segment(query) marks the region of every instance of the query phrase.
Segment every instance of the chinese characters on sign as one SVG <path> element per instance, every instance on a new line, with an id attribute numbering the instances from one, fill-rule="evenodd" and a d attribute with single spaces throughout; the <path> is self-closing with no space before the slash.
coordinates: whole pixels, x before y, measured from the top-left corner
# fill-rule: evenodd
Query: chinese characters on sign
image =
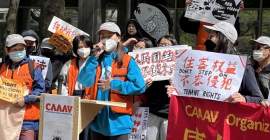
<path id="1" fill-rule="evenodd" d="M 175 87 L 176 87 L 177 91 L 180 96 L 189 96 L 208 99 L 222 101 L 228 97 L 232 94 L 238 91 L 241 83 L 245 68 L 247 58 L 243 56 L 231 55 L 226 54 L 216 53 L 201 51 L 190 50 L 185 52 L 177 58 L 176 67 L 176 71 L 172 80 Z"/>
<path id="2" fill-rule="evenodd" d="M 260 105 L 251 103 L 243 103 L 235 104 L 223 102 L 206 100 L 197 98 L 187 97 L 172 96 L 170 99 L 170 106 L 168 123 L 167 140 L 230 140 L 241 140 L 268 139 L 270 136 L 270 112 L 269 108 L 264 107 Z"/>
<path id="3" fill-rule="evenodd" d="M 49 43 L 56 47 L 59 51 L 61 51 L 65 53 L 67 53 L 72 47 L 71 43 L 74 38 L 75 37 L 79 35 L 85 35 L 89 36 L 90 35 L 86 33 L 68 23 L 59 18 L 55 16 L 54 16 L 48 28 L 49 31 L 53 33 L 54 33 L 51 38 L 50 37 Z"/>
<path id="4" fill-rule="evenodd" d="M 49 31 L 53 33 L 59 32 L 57 33 L 63 33 L 60 35 L 62 35 L 66 38 L 71 42 L 75 36 L 76 37 L 78 35 L 85 35 L 89 36 L 90 35 L 86 33 L 75 27 L 59 18 L 55 16 L 54 16 L 48 28 Z"/>
<path id="5" fill-rule="evenodd" d="M 24 98 L 22 97 L 27 94 L 28 91 L 26 85 L 23 83 L 21 83 L 12 79 L 8 79 L 3 77 L 0 77 L 0 99 L 11 103 L 16 103 L 20 98 Z"/>
<path id="6" fill-rule="evenodd" d="M 154 48 L 149 48 L 145 49 L 137 50 L 133 52 L 129 53 L 135 60 L 140 68 L 144 79 L 146 79 L 150 78 L 154 81 L 156 81 L 167 80 L 171 78 L 174 72 L 175 68 L 176 57 L 188 49 L 192 49 L 191 48 L 185 45 L 181 45 L 177 46 L 162 47 Z"/>
<path id="7" fill-rule="evenodd" d="M 50 62 L 50 58 L 38 56 L 33 56 L 31 55 L 29 56 L 31 60 L 35 62 L 37 64 L 39 64 L 37 65 L 41 68 L 43 77 L 45 80 L 48 70 L 48 66 Z"/>
<path id="8" fill-rule="evenodd" d="M 237 18 L 240 7 L 240 0 L 192 0 L 192 4 L 188 6 L 187 7 L 185 15 L 185 17 L 193 19 L 198 20 L 209 23 L 214 24 L 221 21 L 225 21 L 234 24 L 236 19 Z"/>
<path id="9" fill-rule="evenodd" d="M 137 107 L 135 113 L 134 115 L 133 113 L 132 119 L 133 117 L 134 126 L 133 126 L 131 134 L 129 134 L 129 140 L 146 140 L 147 129 L 148 125 L 149 112 L 149 108 L 147 107 Z"/>

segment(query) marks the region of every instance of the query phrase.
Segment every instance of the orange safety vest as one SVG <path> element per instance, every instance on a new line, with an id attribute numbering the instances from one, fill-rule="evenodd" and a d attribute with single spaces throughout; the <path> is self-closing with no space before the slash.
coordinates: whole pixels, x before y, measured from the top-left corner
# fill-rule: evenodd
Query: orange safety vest
<path id="1" fill-rule="evenodd" d="M 79 69 L 77 65 L 77 61 L 75 57 L 74 59 L 71 60 L 71 63 L 68 71 L 67 78 L 68 86 L 67 84 L 68 90 L 68 94 L 69 96 L 73 96 L 74 90 L 75 90 L 75 86 L 77 79 L 79 71 Z M 90 94 L 90 90 L 91 89 L 87 88 L 85 90 L 85 95 L 88 96 L 86 95 Z"/>
<path id="2" fill-rule="evenodd" d="M 204 25 L 211 25 L 211 24 L 203 22 L 200 22 L 200 24 L 197 36 L 197 40 L 196 49 L 199 50 L 206 50 L 205 46 L 204 44 L 208 37 L 208 33 L 205 29 Z"/>
<path id="3" fill-rule="evenodd" d="M 6 78 L 13 79 L 19 82 L 24 82 L 26 85 L 29 91 L 29 93 L 31 93 L 34 80 L 33 80 L 31 76 L 31 72 L 28 65 L 33 62 L 31 61 L 28 63 L 23 64 L 18 67 L 12 72 L 12 70 L 5 64 L 2 65 L 0 69 L 0 75 Z M 32 121 L 35 120 L 39 120 L 40 115 L 39 110 L 39 104 L 27 104 L 25 109 L 24 120 Z"/>
<path id="4" fill-rule="evenodd" d="M 133 112 L 133 96 L 127 95 L 122 95 L 117 91 L 111 90 L 110 93 L 110 101 L 115 102 L 122 102 L 127 104 L 127 106 L 126 108 L 120 107 L 110 106 L 111 110 L 116 113 L 126 114 L 130 114 L 130 116 Z M 126 81 L 127 80 L 128 68 L 129 63 L 131 59 L 130 55 L 124 54 L 123 59 L 123 63 L 120 68 L 119 65 L 116 61 L 113 61 L 112 66 L 112 78 L 114 79 L 118 79 L 124 81 Z M 96 73 L 96 77 L 94 85 L 90 88 L 90 93 L 93 93 L 88 96 L 88 99 L 96 100 L 96 99 L 98 88 L 97 84 L 99 79 L 100 79 L 101 73 L 101 68 L 100 64 L 97 68 Z"/>

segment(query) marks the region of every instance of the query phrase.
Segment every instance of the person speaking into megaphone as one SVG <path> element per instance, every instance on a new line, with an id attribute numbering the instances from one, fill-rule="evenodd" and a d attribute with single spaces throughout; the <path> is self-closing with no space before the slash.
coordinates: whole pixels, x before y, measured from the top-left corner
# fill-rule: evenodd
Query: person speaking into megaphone
<path id="1" fill-rule="evenodd" d="M 123 46 L 120 40 L 121 31 L 119 27 L 115 23 L 111 22 L 106 22 L 101 25 L 98 31 L 99 35 L 99 42 L 93 46 L 92 54 L 86 61 L 85 66 L 81 70 L 78 77 L 78 81 L 85 87 L 90 88 L 90 94 L 86 95 L 86 99 L 97 100 L 119 102 L 126 103 L 126 107 L 122 107 L 108 106 L 103 108 L 92 122 L 91 121 L 90 128 L 92 133 L 91 135 L 91 139 L 99 139 L 103 140 L 112 139 L 118 140 L 123 139 L 128 139 L 128 135 L 133 127 L 133 122 L 131 118 L 133 111 L 133 95 L 138 95 L 144 93 L 146 87 L 143 77 L 139 68 L 134 59 L 123 51 Z"/>

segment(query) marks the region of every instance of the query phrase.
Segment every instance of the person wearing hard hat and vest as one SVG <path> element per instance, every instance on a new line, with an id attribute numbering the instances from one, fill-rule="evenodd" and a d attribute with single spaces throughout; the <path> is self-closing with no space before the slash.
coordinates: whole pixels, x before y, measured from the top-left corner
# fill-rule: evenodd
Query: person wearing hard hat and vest
<path id="1" fill-rule="evenodd" d="M 144 92 L 146 86 L 143 77 L 139 68 L 134 59 L 133 59 L 127 54 L 126 54 L 120 41 L 121 39 L 120 37 L 121 33 L 120 29 L 115 23 L 111 22 L 106 22 L 101 25 L 98 31 L 99 37 L 100 42 L 93 46 L 93 50 L 90 57 L 87 60 L 84 67 L 82 69 L 79 74 L 78 80 L 82 85 L 86 87 L 90 87 L 91 93 L 87 98 L 92 99 L 107 101 L 120 102 L 126 103 L 128 107 L 118 107 L 108 106 L 104 108 L 98 113 L 96 117 L 93 121 L 90 126 L 91 130 L 91 139 L 108 140 L 112 139 L 115 140 L 128 140 L 128 135 L 133 127 L 133 122 L 131 118 L 133 111 L 133 95 L 140 94 Z"/>
<path id="2" fill-rule="evenodd" d="M 25 106 L 25 111 L 23 124 L 22 129 L 20 135 L 20 140 L 33 140 L 37 139 L 37 135 L 39 126 L 39 107 L 38 103 L 40 94 L 45 92 L 45 82 L 42 75 L 41 70 L 38 66 L 36 66 L 34 62 L 30 60 L 30 59 L 26 54 L 26 44 L 23 37 L 18 34 L 12 34 L 7 36 L 6 40 L 6 44 L 5 51 L 8 56 L 6 57 L 5 62 L 1 64 L 0 73 L 1 76 L 7 78 L 16 80 L 20 82 L 24 82 L 26 85 L 29 91 L 28 95 L 25 96 L 17 102 L 20 106 Z"/>

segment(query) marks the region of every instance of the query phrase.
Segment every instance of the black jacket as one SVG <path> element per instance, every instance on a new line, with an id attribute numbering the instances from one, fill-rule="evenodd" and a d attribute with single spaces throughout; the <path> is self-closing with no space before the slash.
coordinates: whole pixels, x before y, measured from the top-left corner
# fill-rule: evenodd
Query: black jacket
<path id="1" fill-rule="evenodd" d="M 145 93 L 146 99 L 147 100 L 144 106 L 150 107 L 149 108 L 151 113 L 152 113 L 156 115 L 164 118 L 168 118 L 169 100 L 167 93 L 167 90 L 165 86 L 170 84 L 168 80 L 164 81 L 159 81 L 153 82 L 153 84 L 147 89 Z"/>

